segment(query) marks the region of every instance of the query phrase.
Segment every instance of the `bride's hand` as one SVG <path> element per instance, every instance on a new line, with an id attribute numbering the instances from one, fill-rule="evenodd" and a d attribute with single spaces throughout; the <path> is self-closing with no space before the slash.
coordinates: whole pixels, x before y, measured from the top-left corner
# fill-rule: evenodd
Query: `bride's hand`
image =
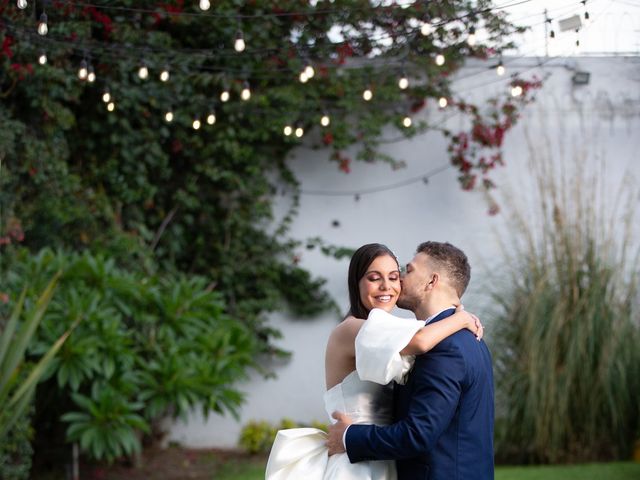
<path id="1" fill-rule="evenodd" d="M 484 332 L 484 328 L 482 324 L 477 316 L 471 313 L 464 310 L 464 306 L 461 304 L 456 307 L 456 313 L 462 313 L 467 316 L 467 322 L 465 327 L 475 335 L 478 341 L 482 339 Z"/>

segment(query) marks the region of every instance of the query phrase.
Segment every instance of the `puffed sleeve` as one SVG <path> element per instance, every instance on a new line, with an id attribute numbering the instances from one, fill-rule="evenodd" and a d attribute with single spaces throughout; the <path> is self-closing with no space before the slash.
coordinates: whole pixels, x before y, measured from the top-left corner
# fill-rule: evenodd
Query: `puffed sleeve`
<path id="1" fill-rule="evenodd" d="M 407 319 L 394 316 L 381 309 L 372 309 L 357 336 L 355 341 L 356 367 L 359 377 L 363 380 L 370 381 L 380 384 L 386 384 L 393 380 L 404 385 L 405 375 L 413 365 L 415 356 L 403 356 L 399 353 L 409 342 L 418 330 L 424 326 L 426 322 L 413 319 Z"/>

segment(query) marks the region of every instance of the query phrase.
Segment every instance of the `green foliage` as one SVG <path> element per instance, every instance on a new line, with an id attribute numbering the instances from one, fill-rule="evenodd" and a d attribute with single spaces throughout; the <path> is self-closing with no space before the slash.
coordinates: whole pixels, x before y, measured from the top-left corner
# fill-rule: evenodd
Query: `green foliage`
<path id="1" fill-rule="evenodd" d="M 2 324 L 3 328 L 0 337 L 0 403 L 3 407 L 0 417 L 0 442 L 25 413 L 31 403 L 37 385 L 47 370 L 56 361 L 54 357 L 66 340 L 75 324 L 71 325 L 51 342 L 42 345 L 42 357 L 27 375 L 24 371 L 25 367 L 25 353 L 40 324 L 44 314 L 49 305 L 60 273 L 48 276 L 53 278 L 36 299 L 35 305 L 26 312 L 24 320 L 20 322 L 24 305 L 27 288 L 24 288 L 12 311 L 11 316 Z"/>
<path id="2" fill-rule="evenodd" d="M 494 351 L 498 386 L 497 459 L 511 462 L 570 462 L 629 458 L 640 427 L 640 321 L 638 279 L 640 251 L 633 241 L 632 226 L 637 216 L 637 185 L 619 189 L 628 209 L 623 212 L 612 209 L 596 193 L 606 191 L 601 187 L 602 171 L 591 174 L 588 159 L 578 155 L 576 165 L 562 172 L 555 171 L 550 155 L 537 143 L 532 148 L 537 188 L 536 208 L 539 215 L 513 215 L 508 241 L 506 283 L 494 296 L 500 308 L 493 328 L 497 333 Z"/>
<path id="3" fill-rule="evenodd" d="M 10 480 L 28 480 L 31 467 L 33 451 L 31 444 L 31 440 L 33 436 L 33 430 L 31 426 L 31 415 L 22 414 L 0 443 L 0 478 Z"/>
<path id="4" fill-rule="evenodd" d="M 50 304 L 39 335 L 31 347 L 32 353 L 38 354 L 67 328 L 76 317 L 82 321 L 51 365 L 51 378 L 39 389 L 38 414 L 49 418 L 59 415 L 68 423 L 67 440 L 79 442 L 81 447 L 92 456 L 109 460 L 138 451 L 142 433 L 159 434 L 159 421 L 168 416 L 184 416 L 194 408 L 200 408 L 206 416 L 211 410 L 235 413 L 243 398 L 233 385 L 246 376 L 247 369 L 255 366 L 260 346 L 248 327 L 226 315 L 223 298 L 203 277 L 179 275 L 146 275 L 128 272 L 103 255 L 75 254 L 45 249 L 34 256 L 24 249 L 16 251 L 16 257 L 8 274 L 9 289 L 29 277 L 35 287 L 50 275 L 51 271 L 63 271 L 56 297 Z"/>
<path id="5" fill-rule="evenodd" d="M 250 421 L 242 428 L 239 441 L 240 446 L 249 453 L 268 453 L 270 450 L 276 435 L 279 430 L 307 427 L 316 428 L 325 431 L 329 430 L 327 424 L 316 421 L 311 422 L 311 424 L 302 424 L 294 421 L 288 418 L 283 418 L 279 424 L 273 425 L 266 421 Z"/>
<path id="6" fill-rule="evenodd" d="M 240 436 L 239 443 L 241 447 L 250 453 L 265 453 L 269 451 L 273 442 L 278 429 L 266 421 L 249 421 L 242 429 Z"/>

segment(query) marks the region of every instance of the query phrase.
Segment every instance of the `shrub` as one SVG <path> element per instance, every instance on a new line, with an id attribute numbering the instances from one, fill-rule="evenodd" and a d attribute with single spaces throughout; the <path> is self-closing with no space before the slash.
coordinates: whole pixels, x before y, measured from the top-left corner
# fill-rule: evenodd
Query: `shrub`
<path id="1" fill-rule="evenodd" d="M 250 453 L 268 453 L 271 449 L 273 442 L 278 431 L 288 429 L 306 427 L 317 428 L 326 432 L 328 429 L 327 424 L 313 420 L 310 424 L 300 423 L 288 418 L 283 418 L 278 425 L 273 425 L 266 421 L 249 421 L 243 428 L 240 435 L 239 443 L 241 447 Z"/>
<path id="2" fill-rule="evenodd" d="M 31 426 L 31 416 L 26 414 L 22 414 L 0 443 L 0 479 L 13 480 L 28 480 L 31 467 L 33 451 L 31 444 L 31 440 L 33 436 L 33 430 Z"/>
<path id="3" fill-rule="evenodd" d="M 498 389 L 497 430 L 497 457 L 500 462 L 555 462 L 629 458 L 640 424 L 640 352 L 638 278 L 640 250 L 633 246 L 632 228 L 638 192 L 633 186 L 619 189 L 628 208 L 624 213 L 609 208 L 606 199 L 600 199 L 602 172 L 589 173 L 589 159 L 578 156 L 579 163 L 572 169 L 556 158 L 556 164 L 563 163 L 567 173 L 557 171 L 539 143 L 531 150 L 537 162 L 533 162 L 537 215 L 513 213 L 506 242 L 506 282 L 493 295 L 498 309 L 494 328 L 497 333 L 494 351 Z"/>
<path id="4" fill-rule="evenodd" d="M 206 416 L 211 410 L 235 413 L 243 397 L 233 386 L 255 362 L 256 340 L 247 327 L 225 315 L 221 297 L 202 277 L 178 275 L 146 275 L 121 269 L 110 259 L 102 255 L 68 253 L 45 249 L 33 257 L 25 250 L 19 251 L 8 275 L 11 285 L 29 277 L 35 287 L 49 276 L 51 271 L 63 271 L 58 290 L 43 321 L 42 328 L 31 348 L 31 353 L 38 354 L 65 330 L 75 318 L 83 319 L 53 363 L 50 379 L 38 388 L 37 411 L 40 418 L 61 418 L 68 424 L 66 440 L 79 442 L 81 448 L 93 458 L 110 460 L 140 451 L 142 434 L 161 435 L 160 421 L 167 417 L 184 416 L 194 408 L 201 408 Z M 46 431 L 38 431 L 38 435 L 47 435 Z"/>

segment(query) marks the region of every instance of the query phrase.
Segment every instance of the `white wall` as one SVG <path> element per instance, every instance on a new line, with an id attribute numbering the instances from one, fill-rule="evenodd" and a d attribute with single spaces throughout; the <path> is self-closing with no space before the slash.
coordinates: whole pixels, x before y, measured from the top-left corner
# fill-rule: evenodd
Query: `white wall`
<path id="1" fill-rule="evenodd" d="M 611 195 L 615 193 L 623 175 L 633 175 L 637 186 L 640 175 L 640 57 L 630 58 L 598 58 L 556 59 L 538 67 L 538 59 L 522 59 L 507 62 L 509 73 L 550 75 L 535 104 L 529 106 L 519 124 L 507 135 L 504 151 L 506 166 L 494 174 L 494 178 L 512 194 L 503 203 L 527 198 L 529 149 L 526 138 L 530 138 L 535 149 L 552 147 L 559 162 L 566 162 L 581 148 L 607 164 L 605 183 L 612 186 Z M 426 186 L 422 181 L 400 188 L 361 196 L 358 202 L 351 196 L 323 196 L 302 194 L 299 214 L 293 223 L 291 236 L 302 239 L 320 236 L 331 244 L 356 247 L 364 243 L 379 242 L 389 245 L 404 263 L 410 259 L 418 243 L 425 240 L 450 241 L 468 254 L 472 267 L 472 280 L 464 301 L 468 310 L 479 311 L 486 302 L 486 283 L 499 264 L 496 231 L 504 222 L 503 216 L 488 217 L 486 202 L 481 194 L 464 192 L 458 187 L 456 171 L 452 168 L 431 178 Z M 239 422 L 212 414 L 206 422 L 199 414 L 173 426 L 169 439 L 194 447 L 236 447 L 241 426 L 251 419 L 262 419 L 277 422 L 284 417 L 302 421 L 326 420 L 322 402 L 324 387 L 324 347 L 330 331 L 340 319 L 329 313 L 312 320 L 295 320 L 281 313 L 272 315 L 272 325 L 285 334 L 279 346 L 293 352 L 292 359 L 276 369 L 277 379 L 264 379 L 256 375 L 242 387 L 248 396 Z M 301 190 L 353 191 L 392 184 L 421 175 L 448 162 L 445 139 L 439 133 L 430 133 L 411 139 L 387 144 L 383 149 L 407 163 L 407 168 L 393 171 L 386 165 L 372 165 L 354 161 L 351 174 L 340 173 L 336 164 L 329 162 L 327 151 L 300 147 L 289 163 L 301 182 Z M 328 280 L 327 289 L 342 308 L 347 308 L 346 275 L 348 260 L 338 262 L 315 251 L 301 250 L 301 264 L 315 274 Z M 465 67 L 458 75 L 456 90 L 471 96 L 477 101 L 505 89 L 507 80 L 500 80 L 486 64 L 476 64 Z M 573 88 L 572 71 L 567 66 L 591 72 L 590 84 Z M 456 115 L 447 123 L 452 129 L 460 126 L 460 119 Z M 384 138 L 397 138 L 398 133 L 389 129 Z M 427 111 L 433 121 L 440 114 Z M 337 227 L 331 226 L 334 219 L 341 224 Z M 487 337 L 495 333 L 488 329 Z"/>

